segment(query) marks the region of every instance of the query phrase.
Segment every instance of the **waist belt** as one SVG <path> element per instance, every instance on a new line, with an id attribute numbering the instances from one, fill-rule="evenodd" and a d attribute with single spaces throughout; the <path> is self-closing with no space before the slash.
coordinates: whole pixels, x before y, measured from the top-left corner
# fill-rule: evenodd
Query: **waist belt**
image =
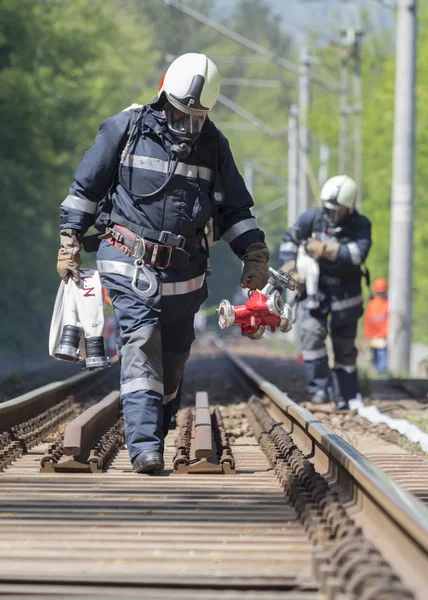
<path id="1" fill-rule="evenodd" d="M 110 216 L 111 218 L 111 223 L 126 228 L 139 237 L 170 246 L 189 249 L 185 246 L 199 247 L 205 231 L 202 229 L 194 236 L 190 237 L 179 235 L 166 231 L 161 231 L 139 226 L 113 211 L 112 211 Z"/>
<path id="2" fill-rule="evenodd" d="M 111 227 L 108 227 L 105 234 L 98 237 L 105 239 L 115 247 L 126 255 L 135 259 L 143 260 L 143 262 L 159 269 L 176 268 L 184 268 L 188 266 L 191 255 L 181 247 L 157 243 L 138 236 L 126 227 L 115 224 Z M 167 232 L 160 232 L 166 234 L 165 239 L 168 239 L 168 235 L 173 236 L 175 238 L 183 236 L 176 236 Z M 185 244 L 185 238 L 182 238 Z"/>
<path id="3" fill-rule="evenodd" d="M 200 250 L 202 240 L 204 236 L 204 229 L 199 230 L 196 235 L 191 237 L 186 237 L 165 231 L 160 231 L 138 226 L 121 217 L 115 213 L 112 214 L 114 218 L 112 222 L 113 224 L 105 230 L 120 226 L 134 236 L 153 242 L 157 242 L 164 246 L 178 247 L 186 250 L 191 257 L 200 261 L 204 258 L 204 254 Z M 98 233 L 90 235 L 84 237 L 82 243 L 84 250 L 88 253 L 97 252 L 102 239 L 109 238 L 105 235 L 99 235 Z"/>
<path id="4" fill-rule="evenodd" d="M 342 284 L 343 282 L 341 278 L 340 278 L 325 274 L 321 274 L 319 280 L 321 284 L 322 284 L 334 286 L 338 286 Z"/>

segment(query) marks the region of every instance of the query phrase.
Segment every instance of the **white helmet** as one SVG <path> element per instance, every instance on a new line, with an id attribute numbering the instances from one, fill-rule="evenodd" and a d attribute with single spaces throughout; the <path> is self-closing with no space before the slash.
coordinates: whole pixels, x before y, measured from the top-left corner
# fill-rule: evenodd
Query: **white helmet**
<path id="1" fill-rule="evenodd" d="M 213 62 L 203 54 L 189 53 L 181 56 L 172 62 L 160 83 L 158 94 L 158 99 L 164 94 L 168 101 L 165 107 L 168 127 L 175 138 L 187 144 L 193 144 L 200 134 L 208 111 L 215 105 L 220 91 L 220 78 L 217 68 Z"/>
<path id="2" fill-rule="evenodd" d="M 179 57 L 172 62 L 161 81 L 158 93 L 159 98 L 163 92 L 171 104 L 184 113 L 192 115 L 205 115 L 216 103 L 220 90 L 220 76 L 216 66 L 205 54 L 189 53 Z"/>
<path id="3" fill-rule="evenodd" d="M 321 200 L 323 204 L 328 221 L 335 225 L 346 218 L 348 214 L 353 212 L 357 197 L 357 186 L 354 180 L 346 175 L 341 175 L 330 178 L 324 185 L 321 191 Z"/>

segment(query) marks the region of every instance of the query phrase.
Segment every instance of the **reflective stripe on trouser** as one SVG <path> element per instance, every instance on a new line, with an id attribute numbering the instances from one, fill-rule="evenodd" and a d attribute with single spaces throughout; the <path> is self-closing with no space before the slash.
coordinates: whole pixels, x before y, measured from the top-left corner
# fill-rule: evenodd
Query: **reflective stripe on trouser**
<path id="1" fill-rule="evenodd" d="M 333 346 L 335 361 L 335 365 L 332 371 L 332 379 L 334 399 L 336 402 L 341 401 L 348 401 L 355 398 L 357 394 L 358 388 L 357 366 L 356 366 L 358 351 L 355 345 L 355 341 L 357 330 L 357 320 L 353 322 L 331 327 L 331 337 Z"/>
<path id="2" fill-rule="evenodd" d="M 127 292 L 112 290 L 110 294 L 120 331 L 121 383 L 121 398 L 124 415 L 126 440 L 131 461 L 144 450 L 155 450 L 163 452 L 164 436 L 168 430 L 171 410 L 164 410 L 164 397 L 172 399 L 177 391 L 189 353 L 194 334 L 193 329 L 193 313 L 186 319 L 170 323 L 163 323 L 159 295 L 144 299 L 137 296 L 131 291 Z"/>
<path id="3" fill-rule="evenodd" d="M 312 394 L 319 390 L 326 390 L 330 385 L 331 379 L 326 346 L 325 341 L 328 332 L 327 327 L 327 321 L 326 317 L 315 317 L 305 310 L 303 312 L 300 330 L 301 353 L 304 360 L 305 373 L 308 391 Z"/>

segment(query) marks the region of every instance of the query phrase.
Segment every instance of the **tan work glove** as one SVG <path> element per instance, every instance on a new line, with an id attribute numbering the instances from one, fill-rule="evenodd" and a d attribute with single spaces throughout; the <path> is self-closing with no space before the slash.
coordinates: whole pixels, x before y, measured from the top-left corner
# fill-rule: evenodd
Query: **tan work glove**
<path id="1" fill-rule="evenodd" d="M 280 270 L 289 274 L 296 282 L 296 291 L 300 294 L 305 294 L 305 282 L 303 278 L 298 274 L 296 266 L 296 260 L 291 260 L 283 264 Z"/>
<path id="2" fill-rule="evenodd" d="M 58 254 L 57 271 L 61 278 L 62 279 L 67 282 L 68 278 L 71 276 L 75 283 L 78 284 L 80 280 L 79 268 L 81 264 L 80 251 L 81 245 L 79 240 L 72 229 L 61 229 L 60 234 L 61 246 Z"/>
<path id="3" fill-rule="evenodd" d="M 267 283 L 269 275 L 268 271 L 269 251 L 265 243 L 261 242 L 256 242 L 249 245 L 247 249 L 246 254 L 243 258 L 244 266 L 241 278 L 241 288 L 258 289 L 262 289 Z"/>
<path id="4" fill-rule="evenodd" d="M 337 259 L 338 254 L 340 247 L 340 242 L 330 241 L 325 242 L 318 240 L 314 239 L 307 242 L 306 247 L 306 252 L 312 257 L 316 260 L 323 258 L 333 262 Z"/>

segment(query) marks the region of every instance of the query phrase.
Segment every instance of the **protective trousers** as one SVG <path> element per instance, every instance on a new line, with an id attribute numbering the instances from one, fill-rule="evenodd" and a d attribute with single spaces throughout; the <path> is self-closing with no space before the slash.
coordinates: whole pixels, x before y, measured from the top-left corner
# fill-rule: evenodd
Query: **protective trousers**
<path id="1" fill-rule="evenodd" d="M 304 362 L 308 391 L 312 394 L 319 390 L 327 391 L 332 386 L 334 402 L 348 401 L 356 397 L 358 389 L 357 369 L 356 364 L 358 352 L 355 345 L 358 318 L 341 320 L 336 318 L 333 312 L 330 323 L 330 332 L 334 355 L 334 368 L 330 371 L 325 341 L 328 334 L 328 323 L 329 313 L 318 311 L 309 311 L 303 302 L 303 312 L 300 332 L 301 340 L 301 350 Z"/>
<path id="2" fill-rule="evenodd" d="M 164 448 L 164 438 L 167 434 L 173 408 L 172 401 L 176 396 L 194 336 L 193 321 L 194 315 L 172 322 L 170 312 L 162 311 L 162 299 L 160 294 L 150 298 L 142 298 L 131 292 L 111 290 L 110 295 L 115 312 L 119 336 L 118 345 L 121 364 L 121 399 L 124 415 L 126 440 L 129 454 L 132 462 L 143 450 L 156 450 L 162 453 Z M 163 317 L 165 313 L 169 319 Z"/>

